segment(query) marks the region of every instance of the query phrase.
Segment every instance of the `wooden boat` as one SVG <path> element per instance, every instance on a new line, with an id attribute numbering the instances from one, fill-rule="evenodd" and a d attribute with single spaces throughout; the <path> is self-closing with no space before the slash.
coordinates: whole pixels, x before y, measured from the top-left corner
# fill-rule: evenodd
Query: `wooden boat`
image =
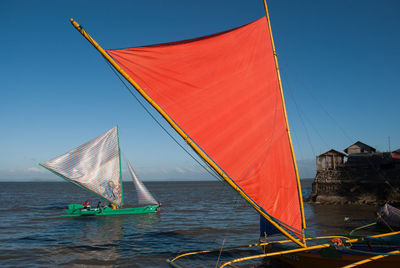
<path id="1" fill-rule="evenodd" d="M 91 216 L 101 216 L 120 215 L 139 214 L 154 213 L 158 211 L 158 205 L 150 205 L 142 207 L 122 208 L 114 209 L 108 206 L 101 209 L 96 208 L 94 209 L 90 209 L 84 208 L 84 206 L 80 204 L 69 204 L 68 209 L 66 209 L 66 214 L 61 215 L 61 217 L 68 217 Z"/>
<path id="2" fill-rule="evenodd" d="M 310 242 L 305 233 L 306 226 L 299 177 L 289 129 L 275 48 L 273 41 L 267 8 L 264 0 L 266 16 L 243 26 L 210 36 L 164 44 L 122 49 L 104 49 L 75 21 L 71 19 L 72 24 L 101 54 L 170 125 L 206 164 L 218 176 L 242 197 L 275 229 L 282 233 L 293 244 L 289 250 L 271 248 L 278 251 L 240 259 L 222 265 L 222 267 L 234 262 L 287 254 L 310 254 L 314 250 L 333 247 L 339 248 L 363 239 L 345 239 L 343 246 L 332 242 L 308 246 Z M 208 250 L 199 252 L 182 254 L 168 261 L 171 265 L 176 265 L 175 261 L 184 256 L 214 251 Z M 257 244 L 259 246 L 285 244 L 277 241 Z M 330 263 L 333 259 L 321 258 L 323 262 Z M 380 260 L 389 260 L 381 255 Z M 361 258 L 367 257 L 360 253 Z"/>
<path id="3" fill-rule="evenodd" d="M 153 213 L 158 211 L 159 204 L 136 175 L 128 160 L 127 163 L 128 168 L 136 189 L 139 207 L 131 208 L 123 208 L 123 196 L 120 151 L 118 133 L 118 128 L 115 127 L 105 133 L 86 143 L 60 156 L 40 164 L 42 166 L 60 177 L 114 205 L 105 207 L 101 206 L 95 208 L 85 207 L 81 204 L 70 204 L 66 210 L 66 214 L 60 216 L 64 217 L 97 216 L 120 215 L 134 214 Z"/>

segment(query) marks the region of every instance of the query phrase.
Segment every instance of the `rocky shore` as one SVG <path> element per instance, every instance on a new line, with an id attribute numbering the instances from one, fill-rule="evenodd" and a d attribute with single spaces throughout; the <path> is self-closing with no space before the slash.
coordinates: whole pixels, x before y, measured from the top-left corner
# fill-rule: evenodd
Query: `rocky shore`
<path id="1" fill-rule="evenodd" d="M 312 192 L 306 202 L 329 204 L 365 204 L 382 205 L 387 202 L 394 204 L 400 204 L 400 173 L 398 169 L 393 169 L 383 170 L 370 167 L 354 168 L 343 166 L 345 167 L 338 167 L 333 170 L 318 170 L 312 186 Z"/>

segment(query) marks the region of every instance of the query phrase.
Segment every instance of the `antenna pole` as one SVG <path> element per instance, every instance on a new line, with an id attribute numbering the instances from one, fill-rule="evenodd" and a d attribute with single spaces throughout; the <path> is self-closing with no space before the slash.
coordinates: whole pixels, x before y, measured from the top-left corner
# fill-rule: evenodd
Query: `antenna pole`
<path id="1" fill-rule="evenodd" d="M 281 231 L 284 235 L 294 242 L 300 246 L 305 247 L 304 243 L 290 234 L 274 221 L 270 216 L 260 209 L 260 207 L 252 200 L 229 178 L 207 155 L 192 141 L 190 137 L 186 135 L 172 119 L 163 111 L 161 107 L 156 104 L 134 80 L 117 64 L 97 42 L 75 21 L 71 17 L 70 21 L 73 26 L 90 42 L 111 65 L 124 77 L 149 104 L 151 104 L 170 125 L 188 144 L 192 149 L 214 169 L 229 185 L 243 197 L 246 201 L 250 203 L 255 210 L 272 224 L 276 228 Z"/>

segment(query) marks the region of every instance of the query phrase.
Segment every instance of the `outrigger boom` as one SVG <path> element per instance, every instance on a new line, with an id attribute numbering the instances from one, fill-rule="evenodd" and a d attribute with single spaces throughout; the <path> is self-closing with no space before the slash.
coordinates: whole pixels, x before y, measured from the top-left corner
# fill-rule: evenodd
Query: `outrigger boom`
<path id="1" fill-rule="evenodd" d="M 284 250 L 275 252 L 270 252 L 253 256 L 240 258 L 229 261 L 219 266 L 220 268 L 230 266 L 235 263 L 257 259 L 270 257 L 274 257 L 284 255 L 321 249 L 332 247 L 336 246 L 332 243 L 325 243 L 319 245 L 311 246 L 303 248 L 297 248 L 288 250 Z M 361 256 L 359 261 L 351 263 L 351 261 L 346 266 L 342 266 L 349 268 L 358 266 L 363 264 L 381 259 L 390 256 L 396 256 L 400 255 L 400 250 L 396 250 L 381 254 L 377 254 L 373 257 Z M 346 236 L 322 236 L 320 237 L 310 238 L 306 238 L 307 241 L 315 240 L 334 239 L 343 239 L 344 244 L 350 244 L 364 241 L 367 237 L 350 238 Z M 290 240 L 282 240 L 278 241 L 264 242 L 256 244 L 245 245 L 228 247 L 223 250 L 228 250 L 249 247 L 266 247 L 271 244 L 284 244 L 294 242 Z M 208 250 L 186 253 L 184 253 L 166 261 L 173 266 L 180 267 L 173 262 L 183 257 L 200 254 L 203 254 L 221 251 L 221 249 L 216 249 L 212 250 Z M 400 234 L 400 231 L 394 232 L 371 236 L 369 237 L 375 238 L 379 238 L 396 235 Z M 335 262 L 335 259 L 332 259 L 331 262 Z"/>

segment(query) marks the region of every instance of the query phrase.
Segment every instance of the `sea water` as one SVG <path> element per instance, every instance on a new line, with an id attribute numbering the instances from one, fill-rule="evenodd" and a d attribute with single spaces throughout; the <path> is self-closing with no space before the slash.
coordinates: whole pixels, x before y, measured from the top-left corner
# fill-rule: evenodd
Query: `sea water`
<path id="1" fill-rule="evenodd" d="M 98 217 L 64 218 L 59 217 L 69 203 L 81 203 L 88 199 L 95 205 L 99 200 L 68 182 L 0 182 L 0 267 L 169 267 L 165 259 L 175 256 L 179 252 L 226 248 L 231 246 L 257 243 L 259 235 L 259 216 L 243 199 L 225 184 L 218 181 L 186 182 L 144 182 L 148 188 L 162 204 L 161 211 L 155 214 Z M 312 205 L 305 203 L 305 212 L 307 223 L 307 233 L 312 236 L 348 232 L 354 228 L 374 221 L 378 207 L 364 206 Z M 189 267 L 212 267 L 235 258 L 262 253 L 259 248 L 248 248 L 242 251 L 236 250 L 230 253 L 223 251 L 212 254 L 183 258 L 180 264 Z M 129 182 L 123 182 L 124 198 L 127 205 L 136 203 L 133 184 Z M 311 193 L 311 180 L 302 180 L 304 199 Z M 262 259 L 248 263 L 244 263 L 244 267 L 255 267 L 262 264 Z"/>

